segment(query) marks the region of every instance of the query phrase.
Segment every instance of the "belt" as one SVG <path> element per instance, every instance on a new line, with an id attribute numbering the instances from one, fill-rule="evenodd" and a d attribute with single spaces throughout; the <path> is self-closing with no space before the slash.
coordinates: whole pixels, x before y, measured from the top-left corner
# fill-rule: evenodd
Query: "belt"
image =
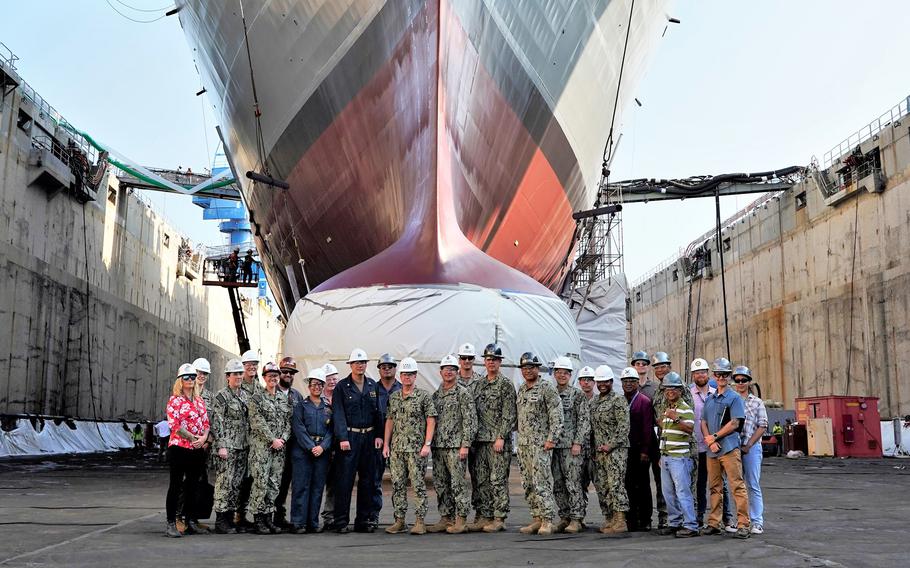
<path id="1" fill-rule="evenodd" d="M 322 436 L 311 436 L 314 442 L 319 442 L 323 440 L 325 438 Z"/>
<path id="2" fill-rule="evenodd" d="M 350 427 L 349 426 L 348 431 L 358 433 L 367 433 L 372 431 L 374 427 L 370 426 L 372 427 L 360 428 L 354 428 Z"/>

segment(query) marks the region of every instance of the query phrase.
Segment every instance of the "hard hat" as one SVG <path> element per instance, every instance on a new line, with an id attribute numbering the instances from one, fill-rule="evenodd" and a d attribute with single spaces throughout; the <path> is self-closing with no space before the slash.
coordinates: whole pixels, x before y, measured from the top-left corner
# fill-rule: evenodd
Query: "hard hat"
<path id="1" fill-rule="evenodd" d="M 457 368 L 459 366 L 457 358 L 450 354 L 445 356 L 444 356 L 440 362 L 440 369 L 449 366 Z"/>
<path id="2" fill-rule="evenodd" d="M 551 366 L 551 370 L 562 369 L 567 370 L 571 372 L 574 370 L 573 365 L 571 361 L 568 357 L 562 356 L 561 357 L 557 357 Z"/>
<path id="3" fill-rule="evenodd" d="M 700 358 L 697 358 L 692 361 L 690 368 L 690 372 L 703 371 L 709 371 L 709 366 L 708 362 L 704 359 Z"/>
<path id="4" fill-rule="evenodd" d="M 521 355 L 519 365 L 520 367 L 529 366 L 540 367 L 542 364 L 537 356 L 530 352 L 526 352 Z"/>
<path id="5" fill-rule="evenodd" d="M 751 370 L 746 366 L 740 366 L 736 367 L 733 372 L 733 379 L 737 376 L 744 376 L 752 380 Z"/>
<path id="6" fill-rule="evenodd" d="M 592 367 L 588 366 L 584 366 L 578 373 L 578 378 L 580 379 L 587 378 L 592 379 L 595 375 L 595 371 Z"/>
<path id="7" fill-rule="evenodd" d="M 597 382 L 609 381 L 614 379 L 614 374 L 611 368 L 607 365 L 601 365 L 596 368 L 594 375 L 594 381 Z"/>
<path id="8" fill-rule="evenodd" d="M 410 357 L 405 357 L 401 362 L 399 369 L 399 373 L 416 373 L 418 370 L 418 366 L 417 361 Z"/>
<path id="9" fill-rule="evenodd" d="M 464 343 L 459 347 L 457 355 L 461 357 L 476 357 L 476 353 L 473 344 L 469 343 Z"/>
<path id="10" fill-rule="evenodd" d="M 261 360 L 259 356 L 254 350 L 247 350 L 241 357 L 241 362 L 244 363 L 252 362 L 253 363 L 257 363 Z"/>
<path id="11" fill-rule="evenodd" d="M 177 377 L 190 376 L 196 377 L 197 372 L 193 365 L 189 363 L 183 363 L 179 368 L 177 373 Z"/>
<path id="12" fill-rule="evenodd" d="M 211 374 L 211 369 L 209 361 L 204 358 L 198 358 L 191 364 L 198 372 L 202 372 L 207 374 Z"/>
<path id="13" fill-rule="evenodd" d="M 484 358 L 490 357 L 499 359 L 503 359 L 502 349 L 499 345 L 494 343 L 489 343 L 485 348 L 483 354 Z"/>
<path id="14" fill-rule="evenodd" d="M 349 363 L 358 362 L 365 362 L 369 360 L 368 356 L 364 350 L 359 348 L 352 349 L 349 359 L 345 362 Z"/>
<path id="15" fill-rule="evenodd" d="M 381 365 L 386 364 L 390 364 L 397 367 L 398 363 L 392 355 L 388 353 L 383 353 L 380 357 L 377 364 L 377 369 Z"/>
<path id="16" fill-rule="evenodd" d="M 282 370 L 288 369 L 294 371 L 295 375 L 298 371 L 297 364 L 295 360 L 289 356 L 285 356 L 287 357 L 282 358 L 279 364 L 279 368 Z"/>
<path id="17" fill-rule="evenodd" d="M 330 363 L 326 363 L 323 368 L 324 373 L 325 377 L 338 374 L 338 369 L 334 365 Z"/>
<path id="18" fill-rule="evenodd" d="M 308 380 L 316 380 L 325 383 L 326 381 L 326 376 L 322 367 L 317 367 L 311 370 L 310 370 L 307 376 Z"/>
<path id="19" fill-rule="evenodd" d="M 621 380 L 632 379 L 638 380 L 639 376 L 637 370 L 633 367 L 627 367 L 622 370 L 621 375 Z"/>
<path id="20" fill-rule="evenodd" d="M 664 377 L 662 381 L 661 386 L 665 388 L 681 388 L 684 386 L 679 374 L 675 372 L 670 372 Z"/>
<path id="21" fill-rule="evenodd" d="M 712 371 L 715 372 L 732 373 L 732 366 L 730 361 L 723 357 L 715 359 Z"/>
<path id="22" fill-rule="evenodd" d="M 671 362 L 669 355 L 665 352 L 659 351 L 654 354 L 651 361 L 652 365 L 665 364 L 670 364 Z"/>
<path id="23" fill-rule="evenodd" d="M 269 373 L 280 373 L 280 369 L 278 365 L 271 361 L 265 363 L 262 368 L 262 375 L 264 376 Z"/>
<path id="24" fill-rule="evenodd" d="M 650 357 L 646 351 L 637 351 L 633 353 L 630 364 L 634 365 L 634 363 L 638 361 L 642 361 L 649 365 L 650 365 Z"/>
<path id="25" fill-rule="evenodd" d="M 224 370 L 225 374 L 232 373 L 241 373 L 245 370 L 241 361 L 237 359 L 230 359 L 226 364 Z"/>

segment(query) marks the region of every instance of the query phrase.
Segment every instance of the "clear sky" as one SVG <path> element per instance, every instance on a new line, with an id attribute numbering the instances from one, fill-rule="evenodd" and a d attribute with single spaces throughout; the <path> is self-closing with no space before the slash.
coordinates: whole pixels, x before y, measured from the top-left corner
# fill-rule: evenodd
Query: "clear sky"
<path id="1" fill-rule="evenodd" d="M 690 0 L 673 4 L 669 14 L 683 21 L 669 27 L 636 94 L 644 106 L 628 108 L 623 118 L 624 135 L 613 165 L 614 180 L 636 177 L 680 177 L 697 174 L 755 171 L 806 164 L 910 94 L 910 79 L 906 72 L 910 45 L 906 2 L 899 0 L 858 2 L 854 0 L 766 1 Z M 217 144 L 212 113 L 204 113 L 205 98 L 194 95 L 201 87 L 176 16 L 145 24 L 131 22 L 113 11 L 112 5 L 134 19 L 151 20 L 164 11 L 139 12 L 124 5 L 150 10 L 164 8 L 168 0 L 2 0 L 4 18 L 0 19 L 0 40 L 21 58 L 17 66 L 25 79 L 72 123 L 139 162 L 151 166 L 205 168 Z M 713 200 L 688 200 L 682 203 L 629 205 L 624 212 L 626 271 L 633 280 L 713 226 Z M 192 237 L 207 244 L 220 241 L 214 222 L 201 222 L 201 211 L 184 198 L 155 196 L 157 207 Z M 727 198 L 722 204 L 725 217 L 754 197 Z"/>

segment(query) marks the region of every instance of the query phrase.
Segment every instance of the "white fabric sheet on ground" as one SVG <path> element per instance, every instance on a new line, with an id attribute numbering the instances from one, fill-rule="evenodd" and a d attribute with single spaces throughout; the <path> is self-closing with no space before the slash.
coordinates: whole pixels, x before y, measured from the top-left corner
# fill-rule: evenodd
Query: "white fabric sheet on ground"
<path id="1" fill-rule="evenodd" d="M 578 360 L 580 345 L 574 321 L 566 305 L 559 298 L 511 293 L 470 285 L 453 286 L 380 286 L 313 293 L 300 300 L 289 319 L 284 340 L 285 353 L 292 355 L 308 369 L 331 362 L 339 369 L 340 378 L 350 373 L 345 361 L 354 347 L 365 349 L 370 359 L 368 374 L 377 378 L 376 359 L 386 351 L 399 359 L 409 355 L 417 360 L 420 368 L 417 385 L 430 391 L 440 384 L 438 363 L 445 354 L 454 354 L 461 343 L 472 342 L 478 351 L 475 370 L 483 372 L 482 350 L 486 344 L 496 341 L 502 346 L 505 358 L 502 372 L 517 384 L 521 379 L 516 364 L 522 352 L 532 351 L 546 362 L 564 354 Z M 302 391 L 306 390 L 305 381 L 294 385 Z"/>
<path id="2" fill-rule="evenodd" d="M 884 457 L 910 457 L 910 426 L 906 425 L 901 418 L 889 421 L 881 421 L 881 426 L 883 453 Z M 899 434 L 899 440 L 896 438 Z"/>
<path id="3" fill-rule="evenodd" d="M 66 423 L 57 424 L 49 420 L 40 422 L 37 431 L 29 419 L 18 419 L 14 428 L 10 431 L 0 431 L 0 457 L 8 457 L 76 453 L 106 452 L 132 448 L 133 444 L 130 431 L 125 430 L 122 423 L 74 421 L 75 429 L 70 428 Z M 127 423 L 127 427 L 132 430 L 136 423 Z"/>
<path id="4" fill-rule="evenodd" d="M 574 307 L 571 313 L 576 320 L 581 344 L 581 358 L 584 364 L 595 368 L 602 364 L 607 364 L 617 377 L 628 363 L 626 337 L 627 333 L 626 304 L 628 293 L 628 286 L 624 274 L 613 276 L 612 281 L 604 280 L 593 283 L 589 290 L 585 287 L 574 290 L 571 297 Z M 620 381 L 614 380 L 614 389 L 618 390 Z"/>

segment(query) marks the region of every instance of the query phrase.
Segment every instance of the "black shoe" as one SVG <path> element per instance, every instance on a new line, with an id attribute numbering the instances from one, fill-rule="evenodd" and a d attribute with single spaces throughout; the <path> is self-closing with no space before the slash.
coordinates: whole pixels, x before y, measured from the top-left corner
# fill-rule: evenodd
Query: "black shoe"
<path id="1" fill-rule="evenodd" d="M 351 532 L 348 526 L 344 525 L 346 526 L 335 527 L 337 528 L 332 529 L 335 533 L 340 534 L 347 534 Z"/>
<path id="2" fill-rule="evenodd" d="M 272 523 L 277 527 L 283 530 L 289 530 L 292 525 L 287 521 L 285 513 L 276 511 L 273 516 Z"/>
<path id="3" fill-rule="evenodd" d="M 302 525 L 290 524 L 284 531 L 293 534 L 303 534 L 309 531 Z"/>
<path id="4" fill-rule="evenodd" d="M 238 531 L 229 523 L 229 512 L 216 513 L 215 534 L 234 534 Z"/>
<path id="5" fill-rule="evenodd" d="M 305 533 L 310 534 L 314 534 L 323 532 L 323 530 L 321 527 L 307 526 L 305 528 Z"/>
<path id="6" fill-rule="evenodd" d="M 686 538 L 695 537 L 699 536 L 699 533 L 684 527 L 680 529 L 673 535 L 677 538 Z"/>
<path id="7" fill-rule="evenodd" d="M 265 523 L 272 535 L 273 534 L 280 534 L 284 531 L 273 523 L 271 513 L 263 515 Z"/>
<path id="8" fill-rule="evenodd" d="M 175 522 L 168 522 L 166 526 L 166 536 L 172 538 L 179 538 L 183 536 L 178 530 Z"/>
<path id="9" fill-rule="evenodd" d="M 239 513 L 239 520 L 234 526 L 238 533 L 254 532 L 254 524 L 247 520 L 245 513 Z"/>
<path id="10" fill-rule="evenodd" d="M 254 514 L 254 527 L 252 532 L 256 534 L 262 535 L 266 535 L 273 534 L 270 529 L 266 521 L 267 515 L 261 514 Z"/>
<path id="11" fill-rule="evenodd" d="M 197 520 L 188 520 L 186 523 L 186 534 L 210 534 L 210 529 L 200 527 Z"/>
<path id="12" fill-rule="evenodd" d="M 705 536 L 721 535 L 724 531 L 718 528 L 709 525 L 704 528 L 700 530 L 700 535 Z"/>
<path id="13" fill-rule="evenodd" d="M 375 533 L 376 528 L 371 525 L 367 524 L 368 525 L 355 525 L 354 532 L 361 533 Z"/>
<path id="14" fill-rule="evenodd" d="M 668 527 L 659 528 L 656 533 L 661 536 L 669 536 L 674 534 L 681 529 L 680 527 L 676 527 L 666 526 Z"/>

